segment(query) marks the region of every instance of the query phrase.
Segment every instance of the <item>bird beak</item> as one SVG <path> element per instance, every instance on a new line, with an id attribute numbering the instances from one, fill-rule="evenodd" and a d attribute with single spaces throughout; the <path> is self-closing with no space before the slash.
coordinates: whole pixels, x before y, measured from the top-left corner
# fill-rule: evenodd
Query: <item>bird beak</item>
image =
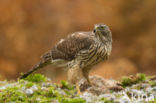
<path id="1" fill-rule="evenodd" d="M 93 31 L 94 33 L 98 31 L 97 30 L 98 26 L 96 24 Z"/>
<path id="2" fill-rule="evenodd" d="M 96 29 L 94 29 L 93 31 L 95 34 L 96 30 Z"/>

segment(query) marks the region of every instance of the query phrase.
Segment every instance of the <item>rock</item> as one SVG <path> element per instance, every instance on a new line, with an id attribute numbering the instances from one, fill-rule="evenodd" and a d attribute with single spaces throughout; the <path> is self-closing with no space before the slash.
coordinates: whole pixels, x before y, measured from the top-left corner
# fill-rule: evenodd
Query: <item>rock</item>
<path id="1" fill-rule="evenodd" d="M 111 91 L 119 91 L 123 90 L 123 88 L 120 84 L 120 83 L 114 80 L 110 79 L 104 79 L 103 77 L 95 75 L 96 76 L 90 76 L 91 85 L 87 83 L 87 81 L 83 79 L 79 82 L 80 86 L 80 90 L 83 92 L 87 91 L 88 92 L 98 95 L 105 93 L 107 93 Z"/>

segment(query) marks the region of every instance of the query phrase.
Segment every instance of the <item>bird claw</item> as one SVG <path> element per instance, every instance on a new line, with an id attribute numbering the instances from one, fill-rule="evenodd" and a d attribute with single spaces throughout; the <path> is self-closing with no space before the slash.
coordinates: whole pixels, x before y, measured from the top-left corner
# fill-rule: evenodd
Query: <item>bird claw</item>
<path id="1" fill-rule="evenodd" d="M 76 84 L 76 86 L 77 94 L 80 95 L 82 94 L 80 88 L 78 84 Z"/>

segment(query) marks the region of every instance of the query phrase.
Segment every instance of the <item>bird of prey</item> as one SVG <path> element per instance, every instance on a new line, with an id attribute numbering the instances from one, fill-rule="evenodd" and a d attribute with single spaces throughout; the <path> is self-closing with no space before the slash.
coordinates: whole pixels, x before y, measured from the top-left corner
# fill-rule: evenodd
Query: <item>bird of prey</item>
<path id="1" fill-rule="evenodd" d="M 110 30 L 108 26 L 104 24 L 95 24 L 94 28 L 92 31 L 88 32 L 76 32 L 71 34 L 64 39 L 62 39 L 50 50 L 42 56 L 40 62 L 36 65 L 29 71 L 21 76 L 20 79 L 25 78 L 30 74 L 35 71 L 47 65 L 51 64 L 57 67 L 67 68 L 68 74 L 68 81 L 73 84 L 77 84 L 82 78 L 86 79 L 89 84 L 91 83 L 89 79 L 89 72 L 91 69 L 91 67 L 100 62 L 103 61 L 107 60 L 111 52 L 112 48 L 112 35 Z"/>

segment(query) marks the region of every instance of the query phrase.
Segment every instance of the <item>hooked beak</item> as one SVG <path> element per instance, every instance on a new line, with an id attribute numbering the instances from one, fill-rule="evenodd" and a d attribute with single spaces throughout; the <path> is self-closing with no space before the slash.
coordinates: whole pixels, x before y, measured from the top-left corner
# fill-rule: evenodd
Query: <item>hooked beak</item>
<path id="1" fill-rule="evenodd" d="M 94 29 L 93 31 L 95 34 L 96 30 L 96 29 Z"/>
<path id="2" fill-rule="evenodd" d="M 95 25 L 93 32 L 95 32 L 93 33 L 97 32 L 97 26 Z"/>

